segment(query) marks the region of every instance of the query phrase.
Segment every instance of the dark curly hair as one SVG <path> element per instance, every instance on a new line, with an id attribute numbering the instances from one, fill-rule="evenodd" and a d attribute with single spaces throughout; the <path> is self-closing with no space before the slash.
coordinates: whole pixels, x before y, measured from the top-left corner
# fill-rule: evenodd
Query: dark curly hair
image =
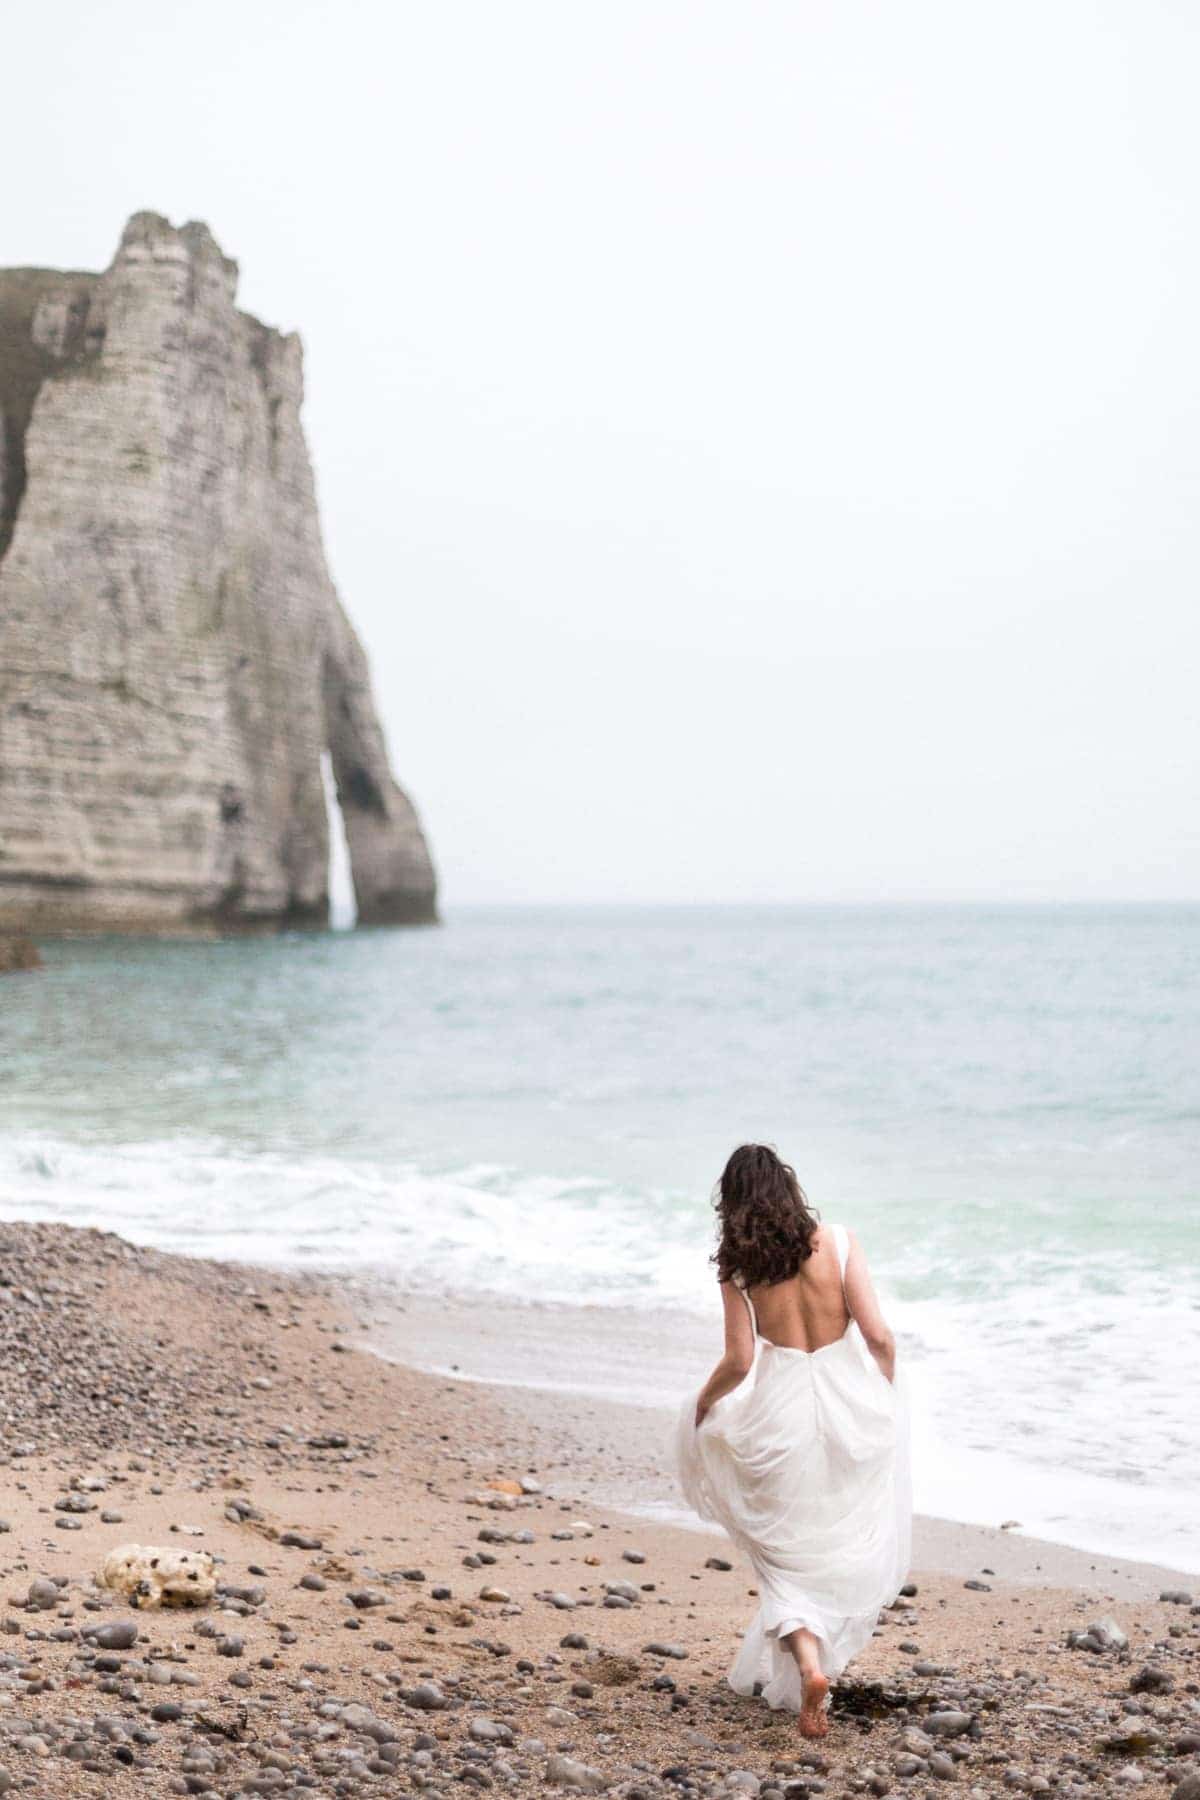
<path id="1" fill-rule="evenodd" d="M 792 1277 L 813 1253 L 813 1241 L 820 1217 L 808 1203 L 794 1171 L 769 1145 L 744 1144 L 731 1153 L 712 1201 L 720 1222 L 720 1239 L 713 1257 L 721 1283 L 733 1281 L 744 1287 L 774 1284 Z"/>

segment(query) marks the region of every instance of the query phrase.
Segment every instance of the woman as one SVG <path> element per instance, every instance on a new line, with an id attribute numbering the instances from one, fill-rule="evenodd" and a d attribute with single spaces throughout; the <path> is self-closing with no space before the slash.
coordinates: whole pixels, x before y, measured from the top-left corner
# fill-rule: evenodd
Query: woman
<path id="1" fill-rule="evenodd" d="M 820 1224 L 791 1169 L 769 1147 L 743 1144 L 728 1160 L 715 1201 L 721 1226 L 716 1262 L 724 1305 L 725 1351 L 697 1399 L 688 1402 L 679 1420 L 678 1465 L 684 1492 L 698 1514 L 721 1524 L 754 1567 L 760 1604 L 728 1678 L 735 1691 L 750 1695 L 758 1685 L 769 1705 L 798 1711 L 804 1736 L 825 1735 L 828 1685 L 870 1638 L 880 1608 L 894 1598 L 907 1573 L 911 1542 L 907 1396 L 897 1378 L 895 1342 L 878 1306 L 861 1247 L 844 1226 Z"/>

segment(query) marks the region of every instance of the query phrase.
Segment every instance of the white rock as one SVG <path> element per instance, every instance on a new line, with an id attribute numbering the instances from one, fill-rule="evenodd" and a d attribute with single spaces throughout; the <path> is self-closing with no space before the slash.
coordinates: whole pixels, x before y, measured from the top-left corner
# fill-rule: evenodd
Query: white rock
<path id="1" fill-rule="evenodd" d="M 110 267 L 101 274 L 0 270 L 0 363 L 0 711 L 4 723 L 0 929 L 181 931 L 325 918 L 330 844 L 320 755 L 329 747 L 362 922 L 425 922 L 434 916 L 435 877 L 414 809 L 391 775 L 362 648 L 338 600 L 325 560 L 301 414 L 302 346 L 236 308 L 237 269 L 200 222 L 178 228 L 145 211 L 130 218 Z"/>
<path id="2" fill-rule="evenodd" d="M 215 1592 L 214 1561 L 207 1552 L 175 1550 L 127 1543 L 108 1552 L 97 1576 L 98 1584 L 120 1594 L 136 1607 L 149 1610 L 161 1607 L 200 1606 L 211 1602 Z"/>
<path id="3" fill-rule="evenodd" d="M 551 1784 L 584 1792 L 601 1792 L 609 1785 L 607 1779 L 599 1772 L 562 1754 L 554 1754 L 547 1761 L 546 1778 Z"/>

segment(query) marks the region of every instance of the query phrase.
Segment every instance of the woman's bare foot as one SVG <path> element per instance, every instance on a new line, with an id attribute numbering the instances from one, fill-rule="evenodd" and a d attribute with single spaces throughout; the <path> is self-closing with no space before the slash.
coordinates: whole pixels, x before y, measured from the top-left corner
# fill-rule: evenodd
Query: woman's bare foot
<path id="1" fill-rule="evenodd" d="M 813 1738 L 826 1735 L 829 1729 L 824 1707 L 830 1684 L 828 1679 L 819 1669 L 804 1673 L 802 1680 L 802 1704 L 799 1721 L 801 1734 L 806 1737 Z"/>

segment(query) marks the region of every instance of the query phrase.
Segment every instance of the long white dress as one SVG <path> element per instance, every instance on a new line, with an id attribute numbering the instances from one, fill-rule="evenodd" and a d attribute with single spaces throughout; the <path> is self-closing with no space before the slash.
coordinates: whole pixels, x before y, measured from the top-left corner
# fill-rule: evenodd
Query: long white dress
<path id="1" fill-rule="evenodd" d="M 695 1396 L 681 1410 L 677 1430 L 677 1467 L 684 1493 L 697 1514 L 721 1525 L 755 1570 L 760 1604 L 728 1676 L 732 1688 L 749 1695 L 759 1682 L 769 1706 L 799 1711 L 802 1697 L 798 1665 L 782 1639 L 801 1626 L 818 1638 L 821 1669 L 833 1679 L 871 1637 L 880 1608 L 893 1599 L 908 1574 L 912 1520 L 909 1405 L 905 1374 L 898 1365 L 893 1384 L 880 1372 L 853 1320 L 838 1341 L 811 1352 L 776 1345 L 760 1336 L 752 1302 L 745 1293 L 754 1333 L 754 1362 L 743 1383 L 712 1406 L 698 1430 L 694 1425 Z M 843 1284 L 849 1245 L 844 1225 L 833 1231 Z"/>

